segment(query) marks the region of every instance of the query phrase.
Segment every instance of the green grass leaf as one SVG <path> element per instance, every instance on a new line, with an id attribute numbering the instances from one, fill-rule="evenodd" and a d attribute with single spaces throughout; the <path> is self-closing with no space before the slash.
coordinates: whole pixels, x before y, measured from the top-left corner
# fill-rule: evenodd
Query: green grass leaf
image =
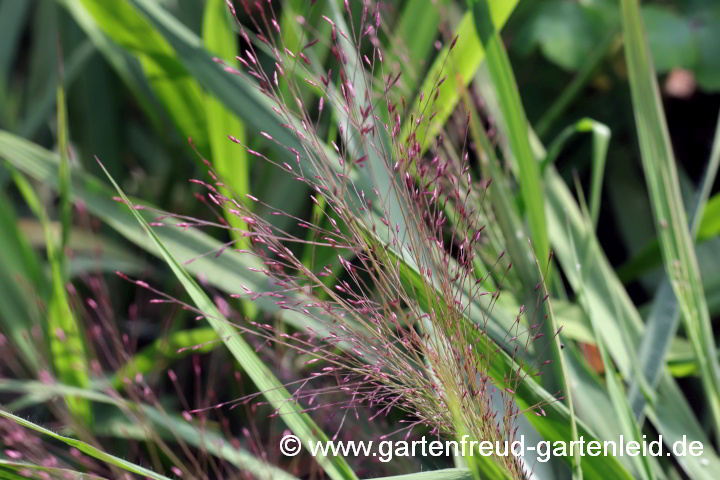
<path id="1" fill-rule="evenodd" d="M 513 72 L 499 32 L 493 21 L 490 6 L 487 0 L 470 0 L 475 28 L 486 52 L 488 67 L 507 129 L 511 150 L 518 165 L 520 189 L 528 216 L 533 245 L 538 257 L 544 261 L 549 255 L 549 243 L 544 208 L 544 198 L 542 180 L 539 166 L 531 149 L 528 136 L 529 127 Z"/>
<path id="2" fill-rule="evenodd" d="M 134 55 L 141 64 L 146 79 L 155 95 L 167 111 L 169 117 L 183 136 L 192 138 L 199 150 L 205 154 L 209 152 L 208 145 L 207 122 L 202 91 L 193 77 L 189 75 L 183 64 L 177 57 L 176 53 L 166 39 L 152 27 L 152 23 L 128 2 L 108 2 L 101 0 L 79 0 L 99 28 L 118 45 Z"/>
<path id="3" fill-rule="evenodd" d="M 151 344 L 133 355 L 121 366 L 116 370 L 109 381 L 117 389 L 123 388 L 125 379 L 133 379 L 137 373 L 146 375 L 154 371 L 160 371 L 165 368 L 170 360 L 182 358 L 192 354 L 206 353 L 220 346 L 218 335 L 212 328 L 203 327 L 186 330 L 171 332 L 166 338 L 159 338 Z"/>
<path id="4" fill-rule="evenodd" d="M 475 29 L 472 13 L 467 11 L 456 28 L 457 42 L 451 51 L 448 45 L 440 51 L 421 84 L 420 91 L 425 93 L 425 99 L 422 103 L 419 97 L 413 102 L 411 111 L 425 112 L 418 125 L 409 118 L 405 119 L 400 138 L 407 138 L 414 132 L 423 152 L 429 147 L 430 143 L 443 127 L 460 100 L 461 87 L 467 87 L 485 58 L 485 51 Z M 519 0 L 490 0 L 490 10 L 493 24 L 499 29 L 504 25 L 517 5 Z M 425 110 L 437 91 L 437 101 L 433 101 L 432 112 Z M 435 86 L 444 75 L 448 76 L 439 89 L 435 90 Z"/>
<path id="5" fill-rule="evenodd" d="M 205 94 L 204 99 L 212 164 L 223 182 L 227 185 L 228 189 L 223 189 L 228 197 L 249 203 L 246 196 L 249 192 L 249 157 L 245 149 L 238 148 L 229 140 L 228 135 L 233 135 L 241 144 L 246 144 L 244 123 L 217 99 L 209 94 Z M 225 0 L 210 0 L 206 2 L 203 23 L 203 36 L 204 44 L 208 51 L 232 65 L 236 63 L 235 58 L 237 54 L 236 37 L 229 23 L 228 7 Z M 245 222 L 236 215 L 226 212 L 226 219 L 232 227 L 238 230 L 248 230 Z M 234 239 L 244 239 L 241 243 L 249 244 L 239 231 L 231 231 Z"/>
<path id="6" fill-rule="evenodd" d="M 49 297 L 50 285 L 41 268 L 40 260 L 29 244 L 23 232 L 19 229 L 18 220 L 8 199 L 3 194 L 0 198 L 0 243 L 3 247 L 0 251 L 0 281 L 5 286 L 0 291 L 0 324 L 8 338 L 18 350 L 20 363 L 33 372 L 41 366 L 40 357 L 31 335 L 32 327 L 40 325 L 40 313 L 36 306 L 37 302 L 21 284 L 25 282 L 32 287 L 36 296 L 44 301 Z M 44 237 L 41 245 L 45 247 Z"/>
<path id="7" fill-rule="evenodd" d="M 589 118 L 585 118 L 565 128 L 551 144 L 545 157 L 541 162 L 541 171 L 545 171 L 548 165 L 553 164 L 564 147 L 573 136 L 579 133 L 590 133 L 592 137 L 592 163 L 590 209 L 590 217 L 594 228 L 596 228 L 599 215 L 602 186 L 608 149 L 611 136 L 610 130 L 606 125 Z"/>
<path id="8" fill-rule="evenodd" d="M 715 195 L 707 201 L 701 223 L 698 228 L 697 235 L 698 240 L 704 240 L 716 237 L 720 234 L 720 193 Z"/>
<path id="9" fill-rule="evenodd" d="M 625 51 L 641 155 L 655 222 L 665 265 L 685 323 L 686 331 L 698 359 L 704 391 L 713 420 L 715 433 L 720 435 L 720 366 L 715 354 L 716 348 L 707 304 L 699 273 L 699 269 L 680 191 L 678 176 L 656 77 L 650 54 L 638 0 L 621 0 L 621 8 L 625 38 Z"/>
<path id="10" fill-rule="evenodd" d="M 63 251 L 58 249 L 53 238 L 47 213 L 32 187 L 24 177 L 14 171 L 13 178 L 18 189 L 33 212 L 41 222 L 44 228 L 46 246 L 48 258 L 51 268 L 51 289 L 46 330 L 46 336 L 49 342 L 52 364 L 55 374 L 62 382 L 79 387 L 86 387 L 89 383 L 89 363 L 87 359 L 85 342 L 80 328 L 70 306 L 66 288 L 66 277 L 62 263 Z M 74 397 L 66 397 L 67 408 L 73 416 L 87 423 L 91 421 L 91 405 L 83 399 Z"/>
<path id="11" fill-rule="evenodd" d="M 639 347 L 639 358 L 642 364 L 642 374 L 644 379 L 651 387 L 655 387 L 658 383 L 662 365 L 668 353 L 671 341 L 675 335 L 679 326 L 680 316 L 677 300 L 668 277 L 665 277 L 657 290 L 646 325 L 646 333 L 643 337 Z M 690 227 L 691 234 L 694 240 L 698 232 L 698 227 L 703 214 L 707 213 L 706 204 L 720 166 L 720 119 L 719 117 L 710 160 L 702 184 L 696 196 Z M 636 416 L 641 419 L 644 401 L 638 379 L 634 378 L 633 384 L 630 390 L 630 397 Z"/>

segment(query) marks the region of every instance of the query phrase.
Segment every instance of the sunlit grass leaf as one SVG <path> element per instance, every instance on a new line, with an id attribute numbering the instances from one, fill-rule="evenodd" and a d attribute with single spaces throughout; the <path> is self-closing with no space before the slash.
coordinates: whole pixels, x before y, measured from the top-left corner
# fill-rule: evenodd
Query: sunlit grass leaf
<path id="1" fill-rule="evenodd" d="M 447 78 L 438 91 L 438 97 L 433 106 L 433 112 L 426 111 L 419 125 L 414 125 L 409 118 L 405 119 L 401 133 L 401 138 L 407 138 L 414 130 L 423 152 L 429 147 L 430 143 L 443 127 L 460 100 L 461 86 L 466 87 L 471 81 L 485 57 L 485 52 L 475 29 L 472 13 L 467 12 L 455 29 L 457 41 L 452 51 L 447 45 L 440 51 L 421 84 L 420 91 L 425 93 L 426 99 L 422 103 L 418 97 L 413 104 L 413 111 L 421 111 L 430 96 L 435 94 L 433 88 L 440 78 L 447 74 Z M 493 24 L 499 29 L 503 26 L 517 5 L 518 0 L 490 0 L 490 10 Z"/>
<path id="2" fill-rule="evenodd" d="M 707 202 L 702 220 L 699 226 L 697 234 L 698 239 L 703 240 L 712 238 L 720 235 L 720 194 L 716 194 L 710 199 Z"/>
<path id="3" fill-rule="evenodd" d="M 715 433 L 720 433 L 720 367 L 715 353 L 716 349 L 710 318 L 680 190 L 676 166 L 654 69 L 648 46 L 638 0 L 621 0 L 621 8 L 625 38 L 625 51 L 641 155 L 656 226 L 667 273 L 678 301 L 689 339 L 698 358 L 703 386 L 713 420 Z"/>
<path id="4" fill-rule="evenodd" d="M 121 47 L 112 41 L 101 29 L 90 14 L 81 3 L 73 0 L 56 0 L 65 8 L 77 24 L 81 28 L 92 44 L 102 55 L 122 80 L 157 132 L 163 132 L 163 118 L 158 112 L 159 103 L 155 101 L 151 89 L 146 80 L 140 63 Z M 66 82 L 70 76 L 70 59 L 65 70 Z"/>
<path id="5" fill-rule="evenodd" d="M 291 395 L 265 364 L 219 311 L 214 304 L 200 288 L 195 281 L 175 259 L 165 247 L 160 239 L 149 226 L 145 219 L 135 210 L 127 197 L 110 176 L 110 180 L 139 223 L 150 237 L 173 272 L 204 316 L 258 388 L 288 426 L 300 439 L 304 446 L 308 448 L 318 442 L 327 442 L 328 438 L 307 414 L 301 412 L 301 407 L 292 401 Z M 357 478 L 343 457 L 316 455 L 315 459 L 332 479 L 336 480 Z"/>
<path id="6" fill-rule="evenodd" d="M 149 21 L 128 2 L 108 2 L 101 0 L 79 0 L 92 17 L 96 25 L 113 41 L 135 56 L 141 64 L 147 80 L 159 101 L 167 110 L 170 118 L 184 137 L 191 137 L 202 153 L 208 153 L 208 143 L 207 124 L 202 91 L 195 80 L 188 72 L 167 40 L 154 29 Z"/>
<path id="7" fill-rule="evenodd" d="M 211 161 L 217 173 L 230 190 L 225 192 L 226 196 L 236 198 L 247 203 L 246 195 L 249 191 L 249 156 L 244 148 L 239 148 L 229 140 L 228 135 L 233 135 L 241 144 L 246 144 L 244 123 L 217 99 L 208 93 L 204 97 L 211 156 Z M 237 52 L 237 39 L 229 23 L 228 7 L 225 0 L 210 0 L 206 2 L 203 23 L 203 40 L 207 50 L 224 60 L 230 65 L 234 65 Z M 230 225 L 238 230 L 246 230 L 246 224 L 239 216 L 226 212 L 226 218 Z M 243 236 L 236 231 L 232 231 L 234 238 L 239 239 Z"/>

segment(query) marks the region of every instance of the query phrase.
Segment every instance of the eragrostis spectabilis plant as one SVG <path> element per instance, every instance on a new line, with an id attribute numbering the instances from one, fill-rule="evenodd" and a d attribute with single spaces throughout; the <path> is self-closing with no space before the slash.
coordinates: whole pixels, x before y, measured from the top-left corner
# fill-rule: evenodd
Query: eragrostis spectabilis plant
<path id="1" fill-rule="evenodd" d="M 269 324 L 248 321 L 233 323 L 240 333 L 288 347 L 301 354 L 311 374 L 288 385 L 293 398 L 307 412 L 326 411 L 339 418 L 338 433 L 348 415 L 359 416 L 362 409 L 370 422 L 396 408 L 408 414 L 405 427 L 381 436 L 410 435 L 415 426 L 429 427 L 431 434 L 452 438 L 461 434 L 495 443 L 515 440 L 519 410 L 513 396 L 520 382 L 533 382 L 547 363 L 546 292 L 541 281 L 525 298 L 535 298 L 533 305 L 519 307 L 516 319 L 500 328 L 492 317 L 513 264 L 495 234 L 486 227 L 494 214 L 483 202 L 492 179 L 473 177 L 467 139 L 469 119 L 464 123 L 462 154 L 456 154 L 440 134 L 431 139 L 424 120 L 432 117 L 444 77 L 438 76 L 432 89 L 421 94 L 416 108 L 402 95 L 402 66 L 385 60 L 376 35 L 381 26 L 380 4 L 346 2 L 325 19 L 330 32 L 324 36 L 303 28 L 298 49 L 288 48 L 271 3 L 242 3 L 256 30 L 252 33 L 236 22 L 245 44 L 236 68 L 219 59 L 228 74 L 247 76 L 272 105 L 286 132 L 282 139 L 262 131 L 261 135 L 275 146 L 272 155 L 255 151 L 228 131 L 228 139 L 258 161 L 271 162 L 281 174 L 309 187 L 314 221 L 307 221 L 289 212 L 287 206 L 270 204 L 248 193 L 241 198 L 230 191 L 205 159 L 210 179 L 192 179 L 206 191 L 199 197 L 216 213 L 216 222 L 164 212 L 152 226 L 171 228 L 225 228 L 234 238 L 212 255 L 254 255 L 264 267 L 256 269 L 267 277 L 267 288 L 256 292 L 243 285 L 226 286 L 245 302 L 267 297 L 283 310 L 290 310 L 310 320 L 304 331 L 289 334 Z M 513 455 L 497 456 L 492 460 L 513 478 L 524 478 L 532 468 Z M 491 377 L 491 370 L 499 355 L 508 354 L 519 367 Z M 313 51 L 323 48 L 334 56 L 333 70 L 320 72 Z M 260 393 L 209 408 L 251 402 Z M 242 220 L 246 228 L 229 227 L 228 216 Z M 543 415 L 542 404 L 532 405 L 530 414 Z M 306 25 L 303 17 L 296 18 L 301 28 Z M 152 288 L 167 301 L 176 301 Z M 287 219 L 281 226 L 273 217 Z M 190 417 L 204 409 L 187 412 Z"/>

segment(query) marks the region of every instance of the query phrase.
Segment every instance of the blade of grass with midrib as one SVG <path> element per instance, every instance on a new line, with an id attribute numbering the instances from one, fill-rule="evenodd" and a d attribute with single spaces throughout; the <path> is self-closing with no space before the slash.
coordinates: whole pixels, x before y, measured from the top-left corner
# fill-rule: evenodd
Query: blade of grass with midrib
<path id="1" fill-rule="evenodd" d="M 637 0 L 620 0 L 625 40 L 625 54 L 642 161 L 666 270 L 676 296 L 685 323 L 686 331 L 698 360 L 701 380 L 713 421 L 715 434 L 720 435 L 720 367 L 715 354 L 716 350 L 713 332 L 695 253 L 681 196 L 676 166 L 654 69 L 646 39 L 640 8 Z"/>
<path id="2" fill-rule="evenodd" d="M 246 150 L 241 148 L 233 148 L 234 144 L 229 140 L 228 135 L 235 137 L 240 143 L 245 144 L 245 126 L 236 115 L 229 111 L 220 101 L 210 94 L 205 94 L 204 99 L 212 164 L 219 176 L 228 188 L 221 189 L 226 196 L 248 204 L 246 194 L 250 193 L 249 186 L 249 156 Z M 207 0 L 203 21 L 203 38 L 205 47 L 211 52 L 231 65 L 236 62 L 235 58 L 237 54 L 236 37 L 229 24 L 228 7 L 225 0 Z M 226 211 L 225 216 L 229 224 L 235 229 L 230 231 L 234 239 L 238 239 L 243 248 L 249 245 L 249 240 L 239 232 L 247 229 L 246 223 L 238 216 Z"/>
<path id="3" fill-rule="evenodd" d="M 249 376 L 278 414 L 293 432 L 298 436 L 305 447 L 309 448 L 319 442 L 327 442 L 328 438 L 307 414 L 293 401 L 290 394 L 264 363 L 219 311 L 214 304 L 200 288 L 195 281 L 173 257 L 145 220 L 132 206 L 131 202 L 111 177 L 108 177 L 139 223 L 160 251 L 162 256 L 201 312 Z M 314 457 L 318 463 L 333 480 L 357 479 L 357 477 L 342 456 L 327 456 L 319 454 Z"/>
<path id="4" fill-rule="evenodd" d="M 656 386 L 672 340 L 679 326 L 679 312 L 676 298 L 668 278 L 666 276 L 655 294 L 650 315 L 646 324 L 646 333 L 643 337 L 638 350 L 645 380 L 652 388 Z M 720 118 L 719 116 L 709 163 L 700 189 L 697 193 L 690 228 L 693 239 L 697 236 L 699 225 L 720 165 Z M 636 417 L 641 418 L 643 412 L 644 400 L 637 378 L 634 378 L 630 391 L 631 402 Z"/>

